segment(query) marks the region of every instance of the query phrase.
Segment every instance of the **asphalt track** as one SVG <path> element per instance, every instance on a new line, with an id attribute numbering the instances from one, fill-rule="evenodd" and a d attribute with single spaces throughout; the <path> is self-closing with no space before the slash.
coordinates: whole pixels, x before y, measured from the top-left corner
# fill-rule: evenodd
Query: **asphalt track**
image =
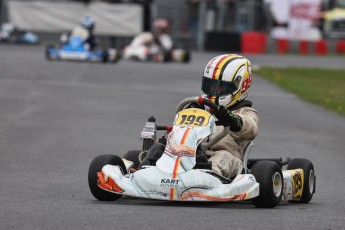
<path id="1" fill-rule="evenodd" d="M 124 198 L 116 202 L 99 202 L 93 198 L 88 188 L 87 175 L 90 162 L 96 155 L 111 153 L 122 155 L 128 150 L 141 148 L 139 134 L 147 118 L 152 115 L 156 117 L 159 124 L 171 124 L 177 103 L 186 96 L 199 95 L 202 70 L 206 62 L 216 53 L 195 53 L 190 65 L 140 63 L 124 61 L 114 65 L 104 64 L 54 62 L 44 61 L 44 47 L 30 47 L 0 46 L 0 229 L 345 229 L 345 168 L 344 140 L 345 119 L 333 113 L 301 101 L 295 96 L 254 75 L 250 98 L 261 115 L 260 132 L 252 152 L 252 157 L 306 157 L 314 163 L 317 180 L 316 193 L 309 204 L 296 204 L 284 203 L 273 209 L 257 209 L 249 202 L 227 203 L 205 203 L 167 202 L 140 199 Z M 278 65 L 311 66 L 339 68 L 344 67 L 345 59 L 337 57 L 251 56 L 253 65 Z"/>

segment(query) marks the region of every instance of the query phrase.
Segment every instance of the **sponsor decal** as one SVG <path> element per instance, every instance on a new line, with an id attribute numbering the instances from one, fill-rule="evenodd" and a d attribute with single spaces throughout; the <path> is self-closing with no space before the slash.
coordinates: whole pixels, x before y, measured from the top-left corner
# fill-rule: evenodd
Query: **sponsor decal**
<path id="1" fill-rule="evenodd" d="M 303 186 L 303 182 L 302 173 L 299 171 L 295 171 L 293 175 L 292 174 L 293 186 L 294 196 L 292 197 L 296 198 L 300 198 L 302 196 Z"/>
<path id="2" fill-rule="evenodd" d="M 204 193 L 196 191 L 195 192 L 193 191 L 194 192 L 189 192 L 183 195 L 182 194 L 180 200 L 198 200 L 217 201 L 230 201 L 241 200 L 245 200 L 247 195 L 246 196 L 246 192 L 230 197 L 220 197 Z"/>
<path id="3" fill-rule="evenodd" d="M 60 54 L 61 58 L 67 58 L 79 60 L 86 59 L 87 57 L 87 53 L 79 52 L 75 52 L 61 51 Z"/>
<path id="4" fill-rule="evenodd" d="M 181 180 L 175 179 L 163 179 L 165 178 L 161 179 L 161 185 L 159 186 L 166 187 L 177 187 L 179 185 L 179 181 Z"/>
<path id="5" fill-rule="evenodd" d="M 215 58 L 214 58 L 208 62 L 207 66 L 210 67 L 211 67 L 213 63 L 217 58 L 216 56 Z"/>
<path id="6" fill-rule="evenodd" d="M 154 136 L 154 132 L 143 132 L 145 131 L 141 132 L 141 138 L 152 138 Z"/>
<path id="7" fill-rule="evenodd" d="M 310 19 L 310 20 L 318 18 L 320 13 L 320 5 L 317 3 L 312 3 L 314 2 L 308 3 L 298 3 L 295 1 L 290 10 L 290 13 L 293 17 L 301 19 Z"/>
<path id="8" fill-rule="evenodd" d="M 250 74 L 249 77 L 245 79 L 242 83 L 242 87 L 240 88 L 242 88 L 241 93 L 242 94 L 247 91 L 250 87 L 251 86 L 252 78 Z"/>
<path id="9" fill-rule="evenodd" d="M 159 195 L 165 197 L 169 196 L 166 194 L 168 193 L 161 192 L 163 191 L 151 190 L 141 190 L 139 191 L 148 195 Z"/>
<path id="10" fill-rule="evenodd" d="M 165 153 L 166 153 L 171 156 L 184 157 L 194 157 L 195 153 L 195 148 L 193 148 L 186 146 L 177 145 L 175 141 L 171 142 L 173 143 L 169 142 L 170 143 L 166 146 Z"/>
<path id="11" fill-rule="evenodd" d="M 284 178 L 283 189 L 283 198 L 281 199 L 286 200 L 291 200 L 292 198 L 291 180 L 291 178 Z"/>

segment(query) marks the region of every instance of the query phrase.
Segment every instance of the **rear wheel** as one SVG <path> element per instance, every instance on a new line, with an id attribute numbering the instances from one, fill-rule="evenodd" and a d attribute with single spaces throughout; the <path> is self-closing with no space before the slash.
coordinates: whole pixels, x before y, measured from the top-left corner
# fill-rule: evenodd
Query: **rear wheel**
<path id="1" fill-rule="evenodd" d="M 50 45 L 48 47 L 47 45 L 45 52 L 45 56 L 46 60 L 52 60 L 50 56 L 50 54 L 49 50 L 54 47 Z"/>
<path id="2" fill-rule="evenodd" d="M 107 63 L 108 61 L 108 54 L 107 50 L 103 50 L 102 53 L 102 63 Z"/>
<path id="3" fill-rule="evenodd" d="M 108 59 L 108 61 L 112 63 L 116 63 L 120 58 L 120 54 L 118 50 L 111 48 L 110 47 L 107 51 Z"/>
<path id="4" fill-rule="evenodd" d="M 106 191 L 102 189 L 98 186 L 98 178 L 97 173 L 101 171 L 103 167 L 104 166 L 108 164 L 116 166 L 119 166 L 124 174 L 126 174 L 126 168 L 123 161 L 122 160 L 119 156 L 107 154 L 108 155 L 100 155 L 93 159 L 90 165 L 88 175 L 88 179 L 89 187 L 91 192 L 95 198 L 101 201 L 113 201 L 118 199 L 122 197 L 122 195 L 111 193 Z"/>
<path id="5" fill-rule="evenodd" d="M 161 143 L 155 143 L 148 151 L 146 156 L 140 164 L 139 167 L 140 168 L 145 165 L 155 165 L 157 160 L 161 157 L 164 151 L 165 147 L 165 145 Z"/>
<path id="6" fill-rule="evenodd" d="M 190 51 L 185 51 L 185 53 L 183 59 L 183 63 L 189 63 L 191 58 L 191 56 Z"/>
<path id="7" fill-rule="evenodd" d="M 252 200 L 256 207 L 263 208 L 272 208 L 279 204 L 282 198 L 283 192 L 283 177 L 281 169 L 278 164 L 272 161 L 257 161 L 252 168 L 251 172 L 254 176 L 256 180 L 260 185 L 259 190 L 260 195 Z"/>
<path id="8" fill-rule="evenodd" d="M 304 181 L 302 195 L 301 199 L 297 201 L 289 201 L 291 202 L 304 203 L 308 203 L 312 198 L 313 194 L 315 190 L 315 185 L 316 179 L 313 165 L 309 160 L 300 158 L 295 158 L 290 161 L 287 167 L 287 170 L 298 169 L 302 169 L 304 173 Z"/>

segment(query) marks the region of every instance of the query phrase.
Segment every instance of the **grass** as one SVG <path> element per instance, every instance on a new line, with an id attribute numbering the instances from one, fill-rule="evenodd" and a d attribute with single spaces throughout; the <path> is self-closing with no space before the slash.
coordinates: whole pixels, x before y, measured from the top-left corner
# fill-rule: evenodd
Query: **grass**
<path id="1" fill-rule="evenodd" d="M 341 115 L 345 116 L 345 70 L 335 70 L 311 68 L 280 68 L 262 67 L 252 73 L 270 80 L 285 89 L 295 94 L 304 100 L 324 107 L 325 108 L 336 112 Z"/>

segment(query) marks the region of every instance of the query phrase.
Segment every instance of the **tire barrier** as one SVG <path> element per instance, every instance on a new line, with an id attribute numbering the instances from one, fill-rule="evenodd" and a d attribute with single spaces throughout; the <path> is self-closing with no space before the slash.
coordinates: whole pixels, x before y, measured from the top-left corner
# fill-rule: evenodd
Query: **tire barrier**
<path id="1" fill-rule="evenodd" d="M 281 54 L 290 54 L 313 55 L 318 55 L 341 54 L 345 54 L 345 40 L 320 40 L 316 41 L 298 40 L 278 39 L 274 39 L 268 36 L 264 33 L 258 32 L 245 32 L 241 34 L 241 53 L 256 54 L 272 53 Z"/>
<path id="2" fill-rule="evenodd" d="M 241 40 L 241 51 L 244 53 L 258 53 L 256 54 L 265 53 L 266 51 L 266 42 L 267 44 L 266 38 L 266 34 L 265 34 L 258 32 L 245 32 L 247 33 L 242 33 Z"/>
<path id="3" fill-rule="evenodd" d="M 336 52 L 339 53 L 345 53 L 345 41 L 339 41 L 336 45 Z"/>

